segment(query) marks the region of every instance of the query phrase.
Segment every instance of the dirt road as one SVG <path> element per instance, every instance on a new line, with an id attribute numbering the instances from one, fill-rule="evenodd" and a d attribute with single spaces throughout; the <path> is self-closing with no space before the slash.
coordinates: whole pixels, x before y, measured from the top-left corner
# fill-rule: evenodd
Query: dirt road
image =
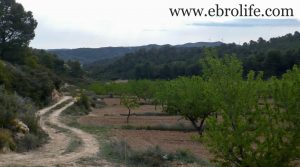
<path id="1" fill-rule="evenodd" d="M 41 116 L 40 117 L 40 124 L 43 130 L 50 135 L 50 141 L 42 147 L 34 151 L 29 152 L 21 154 L 15 153 L 4 154 L 0 155 L 0 166 L 15 166 L 19 165 L 26 166 L 81 166 L 75 163 L 81 158 L 88 157 L 92 157 L 96 155 L 100 146 L 94 136 L 81 130 L 76 128 L 70 127 L 64 124 L 59 120 L 59 116 L 63 111 L 75 103 L 72 101 L 67 104 L 63 107 L 54 111 L 50 114 L 46 114 L 58 105 L 73 98 L 65 96 L 57 103 L 51 106 L 38 111 L 37 115 Z M 71 136 L 66 133 L 70 133 L 74 136 L 82 141 L 80 146 L 76 150 L 66 154 L 66 150 L 71 140 Z M 101 166 L 113 166 L 104 160 L 98 163 Z M 53 128 L 54 126 L 65 129 L 65 131 L 59 131 Z"/>

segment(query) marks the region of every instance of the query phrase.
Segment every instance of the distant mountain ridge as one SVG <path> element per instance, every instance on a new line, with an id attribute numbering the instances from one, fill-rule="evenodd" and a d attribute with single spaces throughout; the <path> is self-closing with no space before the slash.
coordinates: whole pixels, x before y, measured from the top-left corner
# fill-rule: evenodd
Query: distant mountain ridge
<path id="1" fill-rule="evenodd" d="M 107 60 L 99 61 L 84 66 L 84 69 L 88 71 L 89 75 L 100 80 L 116 80 L 121 79 L 125 80 L 130 79 L 173 79 L 179 76 L 191 76 L 201 74 L 201 67 L 199 61 L 201 59 L 205 56 L 205 49 L 202 47 L 196 47 L 202 45 L 201 43 L 193 43 L 177 46 L 172 46 L 168 45 L 146 50 L 139 50 L 133 53 L 129 53 L 122 57 Z M 300 32 L 296 32 L 293 34 L 289 34 L 279 37 L 271 38 L 267 41 L 261 38 L 255 41 L 252 40 L 242 45 L 238 45 L 234 43 L 230 44 L 224 44 L 214 47 L 217 55 L 220 57 L 227 55 L 235 55 L 243 64 L 244 71 L 248 71 L 252 70 L 257 72 L 262 71 L 264 72 L 264 77 L 267 78 L 273 76 L 280 76 L 295 65 L 300 65 Z"/>
<path id="2" fill-rule="evenodd" d="M 111 59 L 124 56 L 129 53 L 132 53 L 138 50 L 143 49 L 148 50 L 154 48 L 159 48 L 168 45 L 161 45 L 152 44 L 148 45 L 141 46 L 127 47 L 113 47 L 93 48 L 89 48 L 67 49 L 53 49 L 47 50 L 59 56 L 58 57 L 64 60 L 76 60 L 83 64 L 88 64 L 102 60 L 109 59 Z M 223 44 L 222 42 L 197 42 L 195 43 L 188 43 L 181 45 L 173 45 L 176 47 L 190 48 L 191 47 L 212 47 L 219 46 Z"/>

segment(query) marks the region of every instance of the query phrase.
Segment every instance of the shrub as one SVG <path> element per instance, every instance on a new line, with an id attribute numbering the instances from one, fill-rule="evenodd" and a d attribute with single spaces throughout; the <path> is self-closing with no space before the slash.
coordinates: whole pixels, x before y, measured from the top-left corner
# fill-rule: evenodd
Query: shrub
<path id="1" fill-rule="evenodd" d="M 17 140 L 17 151 L 20 152 L 28 151 L 38 147 L 40 143 L 38 137 L 32 134 L 26 134 L 24 137 L 19 140 Z"/>
<path id="2" fill-rule="evenodd" d="M 40 128 L 37 133 L 38 134 L 25 134 L 25 136 L 18 139 L 14 139 L 16 140 L 16 151 L 19 152 L 24 152 L 32 150 L 37 148 L 40 147 L 47 142 L 48 138 L 48 134 L 47 134 L 43 131 Z"/>
<path id="3" fill-rule="evenodd" d="M 24 124 L 26 124 L 30 131 L 30 133 L 37 134 L 39 133 L 39 129 L 40 129 L 38 121 L 38 119 L 35 115 L 34 113 L 30 112 L 26 113 L 21 117 L 21 119 Z"/>
<path id="4" fill-rule="evenodd" d="M 12 135 L 10 131 L 9 130 L 1 129 L 0 130 L 0 151 L 4 148 L 9 148 L 10 150 L 14 150 L 16 149 L 16 145 L 12 137 Z"/>
<path id="5" fill-rule="evenodd" d="M 120 141 L 116 140 L 108 143 L 104 144 L 101 150 L 102 150 L 102 155 L 114 161 L 121 162 L 125 162 L 126 165 L 133 167 L 157 167 L 172 166 L 171 163 L 173 161 L 177 161 L 182 162 L 186 164 L 191 163 L 195 163 L 200 165 L 209 166 L 209 163 L 205 161 L 197 159 L 192 153 L 191 151 L 183 149 L 177 150 L 176 153 L 168 153 L 162 150 L 159 146 L 151 147 L 146 150 L 134 150 L 124 141 Z"/>
<path id="6" fill-rule="evenodd" d="M 154 167 L 158 167 L 168 166 L 168 159 L 163 158 L 168 154 L 164 152 L 157 146 L 156 147 L 152 147 L 148 149 L 144 152 L 134 152 L 130 155 L 129 159 L 129 163 L 132 164 L 134 164 L 136 166 L 141 166 Z"/>
<path id="7" fill-rule="evenodd" d="M 91 108 L 91 106 L 90 101 L 88 97 L 85 93 L 81 92 L 79 99 L 76 103 L 76 105 L 81 106 L 83 106 L 86 110 L 90 110 Z"/>

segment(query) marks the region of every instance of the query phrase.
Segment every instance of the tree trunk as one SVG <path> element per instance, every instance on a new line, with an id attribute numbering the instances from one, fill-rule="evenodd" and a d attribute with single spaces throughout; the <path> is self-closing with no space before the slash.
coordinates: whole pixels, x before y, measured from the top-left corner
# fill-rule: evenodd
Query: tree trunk
<path id="1" fill-rule="evenodd" d="M 199 128 L 200 130 L 200 135 L 204 134 L 203 133 L 204 127 L 203 128 L 204 124 L 206 117 L 205 117 L 201 120 Z"/>
<path id="2" fill-rule="evenodd" d="M 188 118 L 191 122 L 192 124 L 199 134 L 199 135 L 203 135 L 201 133 L 201 131 L 197 125 L 197 120 L 193 118 L 189 117 Z"/>
<path id="3" fill-rule="evenodd" d="M 128 110 L 129 111 L 127 117 L 127 125 L 129 122 L 129 118 L 131 113 L 131 109 L 129 107 Z"/>
<path id="4" fill-rule="evenodd" d="M 199 127 L 197 124 L 198 121 L 196 119 L 190 118 L 189 119 L 194 127 L 197 131 L 200 136 L 204 135 L 203 134 L 203 128 L 206 117 L 204 117 L 201 121 Z"/>

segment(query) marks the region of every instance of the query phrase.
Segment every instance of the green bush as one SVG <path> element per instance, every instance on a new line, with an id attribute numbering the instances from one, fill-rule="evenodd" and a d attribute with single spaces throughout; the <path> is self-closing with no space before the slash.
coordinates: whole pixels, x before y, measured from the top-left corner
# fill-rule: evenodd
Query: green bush
<path id="1" fill-rule="evenodd" d="M 38 147 L 40 143 L 39 140 L 41 140 L 37 137 L 39 136 L 36 136 L 32 134 L 26 134 L 22 139 L 18 140 L 17 141 L 17 151 L 20 152 L 28 151 Z"/>
<path id="2" fill-rule="evenodd" d="M 173 155 L 174 159 L 175 159 L 182 162 L 189 163 L 193 163 L 198 161 L 198 160 L 192 152 L 188 149 L 179 149 L 175 151 L 177 152 Z"/>
<path id="3" fill-rule="evenodd" d="M 40 147 L 48 141 L 49 137 L 45 132 L 40 129 L 39 129 L 37 133 L 38 134 L 28 133 L 30 134 L 25 134 L 25 136 L 18 139 L 14 139 L 16 140 L 16 151 L 19 152 L 26 152 L 37 148 Z"/>
<path id="4" fill-rule="evenodd" d="M 13 139 L 11 132 L 9 130 L 1 129 L 0 130 L 0 151 L 4 148 L 9 148 L 10 150 L 14 150 L 16 149 L 16 145 Z"/>
<path id="5" fill-rule="evenodd" d="M 155 167 L 159 167 L 168 166 L 168 160 L 167 158 L 163 158 L 167 155 L 167 153 L 163 152 L 158 146 L 147 149 L 145 152 L 140 152 L 140 151 L 132 153 L 129 158 L 129 163 L 134 165 L 135 166 Z"/>
<path id="6" fill-rule="evenodd" d="M 35 115 L 34 113 L 30 112 L 26 113 L 24 113 L 24 115 L 20 118 L 23 123 L 30 129 L 30 133 L 37 134 L 38 134 L 40 129 L 38 121 L 38 119 Z"/>
<path id="7" fill-rule="evenodd" d="M 111 141 L 111 142 L 104 144 L 101 150 L 103 155 L 107 158 L 113 161 L 124 163 L 129 166 L 134 167 L 164 167 L 171 166 L 171 161 L 176 161 L 181 162 L 185 164 L 191 163 L 195 163 L 200 165 L 209 166 L 209 163 L 205 161 L 197 159 L 192 153 L 191 151 L 182 149 L 177 150 L 176 153 L 168 153 L 162 150 L 159 146 L 151 147 L 146 150 L 134 150 L 124 141 Z"/>
<path id="8" fill-rule="evenodd" d="M 89 98 L 84 92 L 81 92 L 79 99 L 76 103 L 76 105 L 84 107 L 86 110 L 90 110 L 91 108 L 91 106 Z"/>

